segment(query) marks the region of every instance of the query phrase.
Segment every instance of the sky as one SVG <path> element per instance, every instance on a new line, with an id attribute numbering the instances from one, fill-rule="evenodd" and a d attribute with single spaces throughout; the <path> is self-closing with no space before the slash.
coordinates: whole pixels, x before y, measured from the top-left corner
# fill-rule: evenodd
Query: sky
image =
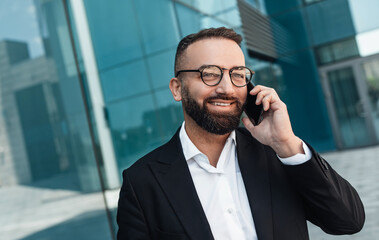
<path id="1" fill-rule="evenodd" d="M 38 20 L 36 14 L 36 10 L 33 0 L 0 0 L 0 40 L 14 40 L 26 42 L 28 43 L 30 56 L 33 58 L 44 54 L 43 47 L 39 31 Z"/>
<path id="2" fill-rule="evenodd" d="M 379 28 L 378 30 L 379 22 L 379 14 L 378 16 L 379 8 L 379 0 L 349 0 L 349 3 L 355 29 L 358 34 L 357 34 L 356 38 L 360 55 L 363 57 L 371 55 L 379 52 Z"/>

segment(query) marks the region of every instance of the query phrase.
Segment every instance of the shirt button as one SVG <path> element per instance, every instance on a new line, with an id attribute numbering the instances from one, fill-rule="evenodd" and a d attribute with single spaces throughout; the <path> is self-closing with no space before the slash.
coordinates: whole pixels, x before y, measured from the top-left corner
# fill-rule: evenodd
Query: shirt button
<path id="1" fill-rule="evenodd" d="M 230 215 L 231 214 L 233 213 L 233 209 L 232 208 L 228 208 L 227 211 Z"/>

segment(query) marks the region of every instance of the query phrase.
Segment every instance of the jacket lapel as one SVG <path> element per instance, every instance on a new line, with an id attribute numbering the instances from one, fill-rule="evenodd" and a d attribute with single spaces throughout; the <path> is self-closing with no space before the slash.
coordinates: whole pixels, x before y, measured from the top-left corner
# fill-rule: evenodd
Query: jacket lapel
<path id="1" fill-rule="evenodd" d="M 258 238 L 259 239 L 273 239 L 273 225 L 270 186 L 268 163 L 266 157 L 265 151 L 263 146 L 237 130 L 236 132 L 237 148 L 237 153 L 239 165 L 246 190 Z"/>
<path id="2" fill-rule="evenodd" d="M 150 166 L 154 174 L 172 206 L 188 235 L 192 239 L 213 239 L 212 233 L 199 199 L 187 164 L 185 160 L 179 138 L 179 129 L 174 136 L 161 152 L 162 154 L 156 162 L 151 162 Z"/>

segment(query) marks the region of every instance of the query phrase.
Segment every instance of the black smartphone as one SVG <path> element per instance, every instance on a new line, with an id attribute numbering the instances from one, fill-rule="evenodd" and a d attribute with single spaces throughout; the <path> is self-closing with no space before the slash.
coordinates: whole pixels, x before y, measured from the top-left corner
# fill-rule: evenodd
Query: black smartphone
<path id="1" fill-rule="evenodd" d="M 254 125 L 257 125 L 263 120 L 262 115 L 264 111 L 263 109 L 263 105 L 262 104 L 258 105 L 257 106 L 255 102 L 256 100 L 256 95 L 250 95 L 249 93 L 254 87 L 254 86 L 250 81 L 247 86 L 247 97 L 246 101 L 245 110 L 244 110 L 246 114 Z"/>

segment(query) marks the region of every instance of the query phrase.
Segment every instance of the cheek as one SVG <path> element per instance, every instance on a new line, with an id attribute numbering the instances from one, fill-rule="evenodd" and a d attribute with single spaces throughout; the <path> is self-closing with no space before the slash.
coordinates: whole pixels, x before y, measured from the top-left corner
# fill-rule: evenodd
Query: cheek
<path id="1" fill-rule="evenodd" d="M 204 88 L 204 86 L 201 86 L 196 88 L 195 87 L 191 89 L 191 94 L 194 99 L 200 104 L 203 104 L 204 100 L 205 99 L 213 94 L 211 89 Z"/>
<path id="2" fill-rule="evenodd" d="M 247 96 L 247 89 L 245 88 L 243 89 L 240 90 L 242 91 L 238 91 L 238 97 L 243 104 L 246 100 Z"/>
<path id="3" fill-rule="evenodd" d="M 182 90 L 182 97 L 189 99 L 190 99 L 201 105 L 203 104 L 204 97 L 202 93 L 201 88 L 193 84 L 189 85 L 191 86 L 186 85 Z"/>

